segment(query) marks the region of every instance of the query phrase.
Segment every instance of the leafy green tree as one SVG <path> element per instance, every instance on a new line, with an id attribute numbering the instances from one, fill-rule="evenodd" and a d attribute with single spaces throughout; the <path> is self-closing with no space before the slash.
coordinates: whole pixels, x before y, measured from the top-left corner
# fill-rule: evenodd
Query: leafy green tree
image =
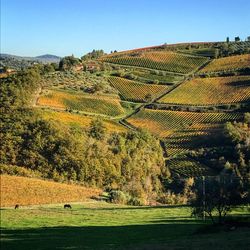
<path id="1" fill-rule="evenodd" d="M 226 137 L 230 139 L 233 143 L 237 143 L 241 141 L 241 135 L 240 131 L 236 128 L 235 127 L 232 123 L 228 122 L 229 123 L 226 123 L 224 131 Z"/>
<path id="2" fill-rule="evenodd" d="M 244 187 L 241 180 L 237 178 L 233 178 L 232 176 L 220 176 L 218 177 L 211 177 L 206 179 L 202 181 L 197 181 L 195 188 L 195 198 L 192 200 L 191 205 L 193 209 L 192 214 L 199 217 L 204 217 L 204 215 L 208 216 L 212 221 L 214 223 L 218 223 L 220 224 L 224 222 L 226 216 L 233 206 L 246 203 L 246 196 Z"/>
<path id="3" fill-rule="evenodd" d="M 249 125 L 250 123 L 250 113 L 245 113 L 244 118 L 244 122 Z"/>
<path id="4" fill-rule="evenodd" d="M 80 58 L 82 59 L 80 60 L 84 61 L 96 59 L 100 58 L 101 56 L 105 55 L 105 54 L 103 50 L 93 50 L 93 51 L 88 53 Z"/>
<path id="5" fill-rule="evenodd" d="M 238 36 L 236 37 L 235 38 L 235 42 L 239 42 L 240 41 L 240 37 Z"/>
<path id="6" fill-rule="evenodd" d="M 59 69 L 62 70 L 68 70 L 72 69 L 72 68 L 80 63 L 80 61 L 77 57 L 76 59 L 72 54 L 72 56 L 68 56 L 61 59 L 59 63 Z"/>
<path id="7" fill-rule="evenodd" d="M 92 120 L 90 125 L 89 134 L 92 137 L 98 140 L 100 140 L 104 139 L 105 135 L 105 131 L 106 131 L 105 127 L 103 123 L 100 119 L 94 119 L 96 120 Z"/>

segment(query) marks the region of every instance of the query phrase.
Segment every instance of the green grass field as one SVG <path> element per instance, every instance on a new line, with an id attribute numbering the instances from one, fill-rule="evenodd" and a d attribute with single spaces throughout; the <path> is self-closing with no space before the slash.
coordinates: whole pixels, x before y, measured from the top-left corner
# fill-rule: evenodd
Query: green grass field
<path id="1" fill-rule="evenodd" d="M 15 210 L 12 208 L 1 209 L 1 227 L 2 231 L 1 244 L 1 250 L 30 249 L 137 249 L 246 249 L 250 242 L 250 230 L 247 228 L 239 228 L 233 231 L 226 231 L 222 230 L 214 234 L 214 229 L 209 226 L 210 222 L 204 222 L 190 217 L 190 208 L 178 206 L 166 207 L 137 207 L 114 205 L 102 202 L 88 202 L 84 203 L 72 204 L 72 210 L 64 210 L 61 205 L 41 206 L 25 207 Z M 239 208 L 234 210 L 234 214 L 242 216 L 248 212 L 247 208 Z"/>

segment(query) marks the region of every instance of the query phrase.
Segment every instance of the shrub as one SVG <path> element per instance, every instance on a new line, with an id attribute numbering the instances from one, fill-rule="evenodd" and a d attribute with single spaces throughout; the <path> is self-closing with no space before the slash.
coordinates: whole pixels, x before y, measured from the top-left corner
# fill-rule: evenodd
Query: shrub
<path id="1" fill-rule="evenodd" d="M 117 204 L 128 204 L 128 202 L 130 198 L 131 197 L 127 194 L 119 190 L 112 190 L 112 192 L 111 190 L 109 194 L 110 200 L 110 202 Z"/>

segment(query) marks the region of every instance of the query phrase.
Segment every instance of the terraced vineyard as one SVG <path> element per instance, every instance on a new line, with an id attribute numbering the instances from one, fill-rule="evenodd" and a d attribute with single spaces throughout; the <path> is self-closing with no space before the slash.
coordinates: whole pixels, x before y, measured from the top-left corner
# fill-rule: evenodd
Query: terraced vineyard
<path id="1" fill-rule="evenodd" d="M 235 103 L 246 102 L 250 100 L 250 76 L 233 76 L 231 77 L 225 77 L 203 78 L 195 78 L 182 84 L 168 94 L 161 98 L 158 102 L 163 103 L 181 104 L 196 105 L 203 105 L 222 104 Z"/>
<path id="2" fill-rule="evenodd" d="M 53 111 L 48 110 L 44 110 L 41 112 L 41 116 L 46 120 L 51 120 L 57 122 L 61 124 L 65 124 L 67 126 L 76 126 L 81 128 L 88 129 L 92 120 L 93 120 L 93 117 L 88 116 L 84 115 L 75 114 L 67 112 Z M 112 133 L 113 132 L 124 132 L 128 130 L 123 126 L 116 122 L 107 120 L 103 120 L 103 123 L 107 131 L 108 132 Z"/>
<path id="3" fill-rule="evenodd" d="M 218 49 L 214 48 L 204 48 L 200 49 L 196 49 L 180 50 L 179 52 L 192 55 L 202 56 L 214 58 L 218 52 Z"/>
<path id="4" fill-rule="evenodd" d="M 208 148 L 212 147 L 219 146 L 223 143 L 222 131 L 223 125 L 219 124 L 210 124 L 207 126 L 203 126 L 199 124 L 199 130 L 195 129 L 195 128 L 179 130 L 176 131 L 168 137 L 164 138 L 164 142 L 166 150 L 167 156 L 170 157 L 178 154 L 182 154 L 191 150 L 196 150 L 200 148 Z"/>
<path id="5" fill-rule="evenodd" d="M 81 111 L 88 113 L 101 114 L 109 116 L 116 116 L 123 115 L 125 112 L 120 103 L 120 98 L 113 96 L 112 97 L 101 95 L 88 95 L 77 92 L 70 91 L 54 90 L 49 90 L 42 95 L 38 99 L 37 105 L 54 108 L 63 110 L 68 109 L 76 110 Z"/>
<path id="6" fill-rule="evenodd" d="M 250 67 L 250 54 L 243 54 L 245 55 L 240 55 L 232 56 L 216 59 L 215 59 L 211 62 L 199 72 L 203 73 L 213 72 L 228 71 L 240 69 L 243 69 L 249 67 Z"/>
<path id="7" fill-rule="evenodd" d="M 182 79 L 183 81 L 183 76 L 175 74 L 168 73 L 164 71 L 153 70 L 138 69 L 130 72 L 134 75 L 137 77 L 139 77 L 140 80 L 145 78 L 146 82 L 150 82 L 153 83 L 157 81 L 161 84 L 167 84 L 171 83 L 174 84 L 180 82 Z"/>
<path id="8" fill-rule="evenodd" d="M 145 102 L 157 97 L 164 93 L 168 90 L 167 86 L 151 84 L 144 84 L 134 81 L 118 77 L 110 77 L 109 81 L 113 87 L 117 89 L 123 99 L 129 101 Z"/>
<path id="9" fill-rule="evenodd" d="M 167 165 L 171 171 L 178 174 L 183 177 L 192 177 L 207 176 L 216 175 L 217 173 L 210 168 L 205 165 L 194 160 L 186 156 L 180 156 L 182 157 L 174 158 L 172 159 L 167 161 Z"/>
<path id="10" fill-rule="evenodd" d="M 164 137 L 168 136 L 177 130 L 189 129 L 197 131 L 204 130 L 208 130 L 214 127 L 214 124 L 222 124 L 228 121 L 238 120 L 242 118 L 242 114 L 238 113 L 201 113 L 191 112 L 171 111 L 159 110 L 143 109 L 131 117 L 128 118 L 127 121 L 134 126 L 140 128 L 149 130 L 152 133 L 158 135 L 156 136 Z"/>
<path id="11" fill-rule="evenodd" d="M 148 52 L 134 53 L 120 56 L 118 55 L 113 57 L 109 56 L 103 57 L 101 60 L 105 62 L 117 64 L 141 67 L 154 69 L 167 71 L 180 73 L 185 74 L 189 73 L 197 69 L 209 60 L 205 57 L 202 57 L 182 54 L 169 51 L 156 51 L 152 52 L 150 51 Z"/>

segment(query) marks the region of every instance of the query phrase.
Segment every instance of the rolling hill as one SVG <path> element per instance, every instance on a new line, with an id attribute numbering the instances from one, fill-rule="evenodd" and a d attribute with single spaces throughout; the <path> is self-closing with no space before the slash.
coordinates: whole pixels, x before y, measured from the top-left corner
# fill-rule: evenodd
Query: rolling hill
<path id="1" fill-rule="evenodd" d="M 48 181 L 25 177 L 21 177 L 5 175 L 1 175 L 1 201 L 0 206 L 3 207 L 15 206 L 17 203 L 21 206 L 33 205 L 44 204 L 84 201 L 90 199 L 90 197 L 99 195 L 101 191 L 100 189 L 88 188 L 83 187 L 79 185 L 69 185 L 60 183 L 56 183 L 52 181 Z"/>
<path id="2" fill-rule="evenodd" d="M 50 121 L 68 128 L 69 133 L 88 133 L 91 125 L 95 118 L 100 118 L 107 132 L 107 137 L 112 136 L 106 142 L 111 145 L 104 147 L 114 154 L 124 154 L 122 143 L 123 139 L 117 139 L 116 133 L 122 135 L 142 130 L 154 135 L 161 145 L 162 153 L 162 162 L 166 160 L 166 166 L 172 174 L 185 177 L 198 177 L 202 175 L 215 175 L 222 171 L 223 167 L 219 170 L 212 168 L 212 164 L 208 164 L 192 158 L 189 154 L 198 154 L 202 149 L 216 151 L 229 147 L 225 141 L 225 124 L 243 124 L 245 113 L 250 111 L 250 75 L 248 70 L 250 66 L 249 53 L 250 46 L 249 42 L 230 43 L 218 42 L 204 42 L 200 43 L 186 43 L 156 46 L 149 47 L 105 54 L 97 58 L 85 59 L 77 70 L 73 67 L 69 70 L 46 72 L 39 81 L 40 88 L 33 98 L 34 107 L 39 110 L 38 115 L 46 121 Z M 57 60 L 61 58 L 51 55 L 45 55 L 32 58 L 12 57 L 16 60 L 32 60 L 49 61 Z M 117 164 L 111 161 L 109 165 L 117 171 Z M 13 58 L 9 55 L 4 55 L 5 58 Z M 225 53 L 225 47 L 230 48 Z M 245 133 L 249 133 L 248 129 Z"/>

